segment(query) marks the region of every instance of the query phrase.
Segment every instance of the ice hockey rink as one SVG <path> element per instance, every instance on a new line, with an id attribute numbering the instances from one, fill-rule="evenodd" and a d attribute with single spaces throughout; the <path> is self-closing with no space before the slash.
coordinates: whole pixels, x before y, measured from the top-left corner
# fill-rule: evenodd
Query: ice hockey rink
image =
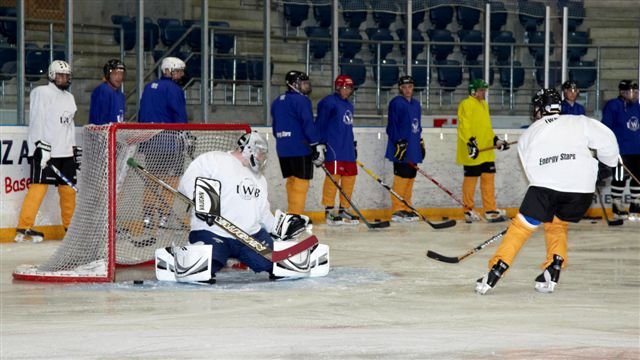
<path id="1" fill-rule="evenodd" d="M 428 248 L 449 256 L 459 256 L 505 228 L 506 224 L 460 223 L 451 229 L 434 230 L 425 223 L 393 224 L 387 229 L 369 230 L 363 225 L 355 227 L 314 226 L 317 238 L 331 246 L 332 269 L 327 277 L 292 281 L 269 282 L 267 276 L 238 271 L 220 273 L 217 285 L 205 286 L 155 282 L 151 267 L 120 270 L 116 284 L 50 284 L 13 281 L 11 274 L 17 265 L 44 261 L 60 242 L 0 244 L 1 278 L 1 359 L 466 359 L 640 359 L 640 223 L 609 227 L 602 221 L 585 221 L 570 227 L 568 268 L 562 274 L 555 294 L 535 293 L 533 283 L 545 254 L 542 231 L 535 234 L 523 248 L 507 276 L 486 296 L 473 293 L 475 280 L 486 273 L 487 262 L 496 248 L 495 243 L 457 264 L 445 264 L 425 257 Z M 144 285 L 133 285 L 133 279 L 145 279 Z"/>

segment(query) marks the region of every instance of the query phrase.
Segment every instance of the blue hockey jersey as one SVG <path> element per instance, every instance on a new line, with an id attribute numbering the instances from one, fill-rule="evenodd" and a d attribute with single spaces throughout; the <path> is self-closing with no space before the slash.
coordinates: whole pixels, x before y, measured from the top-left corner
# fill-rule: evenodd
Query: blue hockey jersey
<path id="1" fill-rule="evenodd" d="M 145 123 L 187 123 L 188 121 L 186 110 L 186 102 L 184 92 L 180 86 L 169 77 L 163 77 L 147 84 L 144 89 L 140 102 L 140 107 L 138 115 L 138 122 Z"/>
<path id="2" fill-rule="evenodd" d="M 406 140 L 408 144 L 404 163 L 412 162 L 417 164 L 422 162 L 422 153 L 420 144 L 422 128 L 421 127 L 421 111 L 420 104 L 417 100 L 413 99 L 409 101 L 402 96 L 397 96 L 389 102 L 388 115 L 388 123 L 386 129 L 388 140 L 385 156 L 390 161 L 397 162 L 394 156 L 396 142 L 402 140 Z"/>
<path id="3" fill-rule="evenodd" d="M 317 112 L 316 125 L 320 139 L 320 142 L 326 144 L 327 148 L 326 155 L 326 161 L 335 161 L 333 160 L 353 162 L 356 160 L 355 156 L 353 126 L 354 109 L 353 104 L 346 99 L 342 99 L 337 93 L 325 97 L 318 103 Z"/>
<path id="4" fill-rule="evenodd" d="M 115 122 L 123 122 L 125 113 L 125 95 L 118 89 L 112 88 L 107 82 L 103 82 L 93 90 L 91 97 L 89 117 L 89 124 L 102 125 Z"/>
<path id="5" fill-rule="evenodd" d="M 640 105 L 636 102 L 629 103 L 625 102 L 623 98 L 619 97 L 618 98 L 607 101 L 603 110 L 602 123 L 611 129 L 614 133 L 617 139 L 619 146 L 621 155 L 629 155 L 640 154 Z"/>
<path id="6" fill-rule="evenodd" d="M 276 139 L 276 149 L 279 157 L 284 157 L 305 156 L 311 153 L 311 145 L 319 143 L 319 139 L 313 119 L 313 114 L 311 101 L 308 97 L 293 91 L 289 91 L 278 96 L 273 102 L 271 107 L 272 125 L 272 132 Z"/>

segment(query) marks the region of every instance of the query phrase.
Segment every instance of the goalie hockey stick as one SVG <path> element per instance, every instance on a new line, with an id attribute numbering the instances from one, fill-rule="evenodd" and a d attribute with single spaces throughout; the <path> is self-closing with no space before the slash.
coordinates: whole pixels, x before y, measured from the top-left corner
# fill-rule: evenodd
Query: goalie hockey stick
<path id="1" fill-rule="evenodd" d="M 50 163 L 47 166 L 54 172 L 56 176 L 57 176 L 62 180 L 69 186 L 78 194 L 79 190 L 76 185 L 75 185 L 65 176 L 62 173 L 56 166 Z"/>
<path id="2" fill-rule="evenodd" d="M 423 170 L 413 163 L 409 163 L 410 165 L 414 167 L 417 171 L 428 179 L 447 194 L 465 209 L 472 210 L 472 209 L 467 206 L 457 197 L 449 190 L 447 189 L 443 186 L 437 181 Z"/>
<path id="3" fill-rule="evenodd" d="M 374 222 L 370 222 L 366 220 L 366 219 L 352 201 L 345 193 L 341 187 L 333 177 L 323 163 L 321 167 L 329 179 L 340 192 L 341 194 L 348 202 L 353 209 L 359 216 L 369 229 L 381 228 L 385 228 L 390 226 L 389 221 Z"/>
<path id="4" fill-rule="evenodd" d="M 492 147 L 488 147 L 481 149 L 477 150 L 480 152 L 488 151 L 489 150 L 496 149 L 499 147 L 497 146 L 490 146 Z M 508 142 L 507 143 L 509 146 L 514 145 L 518 143 L 517 139 L 516 141 Z"/>
<path id="5" fill-rule="evenodd" d="M 455 257 L 451 257 L 445 256 L 430 250 L 428 250 L 426 256 L 432 259 L 443 262 L 448 263 L 458 263 L 464 259 L 476 253 L 495 241 L 500 239 L 506 234 L 507 230 L 506 228 L 499 233 L 470 250 L 464 254 L 460 256 Z"/>
<path id="6" fill-rule="evenodd" d="M 438 223 L 434 223 L 430 221 L 425 217 L 421 214 L 403 198 L 393 190 L 390 186 L 385 183 L 375 174 L 370 170 L 364 166 L 365 165 L 358 160 L 355 162 L 370 176 L 374 179 L 382 186 L 406 206 L 412 210 L 416 214 L 425 222 L 435 229 L 440 229 L 452 227 L 456 225 L 456 220 L 449 220 L 442 222 Z"/>
<path id="7" fill-rule="evenodd" d="M 608 226 L 618 226 L 623 225 L 624 222 L 623 219 L 619 219 L 609 220 L 603 201 L 603 199 L 602 195 L 598 186 L 596 186 L 596 191 L 600 205 L 602 210 L 603 216 Z"/>
<path id="8" fill-rule="evenodd" d="M 216 216 L 214 219 L 215 224 L 225 231 L 234 238 L 241 242 L 266 259 L 273 262 L 278 262 L 300 253 L 318 244 L 318 239 L 312 235 L 292 246 L 280 251 L 275 251 L 254 238 L 233 223 L 221 216 Z M 159 184 L 168 191 L 176 195 L 176 197 L 188 204 L 194 206 L 192 200 L 172 187 L 161 179 L 151 173 L 139 164 L 132 158 L 128 158 L 127 164 L 149 179 Z"/>

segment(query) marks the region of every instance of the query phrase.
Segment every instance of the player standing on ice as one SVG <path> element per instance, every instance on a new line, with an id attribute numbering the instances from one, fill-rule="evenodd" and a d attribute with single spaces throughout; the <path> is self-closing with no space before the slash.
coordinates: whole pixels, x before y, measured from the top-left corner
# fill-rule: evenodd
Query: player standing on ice
<path id="1" fill-rule="evenodd" d="M 421 122 L 421 112 L 420 103 L 413 98 L 414 86 L 414 79 L 410 76 L 406 75 L 399 78 L 398 85 L 400 95 L 396 96 L 390 101 L 388 109 L 388 123 L 386 129 L 388 137 L 385 158 L 393 162 L 394 173 L 393 190 L 403 198 L 410 206 L 417 169 L 411 164 L 418 164 L 422 162 L 425 156 L 424 142 L 421 136 L 422 131 Z M 420 217 L 395 196 L 391 195 L 392 213 L 391 220 L 395 222 L 411 222 L 418 221 Z"/>
<path id="2" fill-rule="evenodd" d="M 480 187 L 485 216 L 487 222 L 503 222 L 507 220 L 505 210 L 497 208 L 495 197 L 495 153 L 492 149 L 481 153 L 479 149 L 494 146 L 501 151 L 509 149 L 509 144 L 495 135 L 492 127 L 488 105 L 485 99 L 487 90 L 489 85 L 482 79 L 476 79 L 471 81 L 468 88 L 469 96 L 460 102 L 458 107 L 457 150 L 456 162 L 463 166 L 464 176 L 462 187 L 462 200 L 465 205 L 464 212 L 465 221 L 469 223 L 480 221 L 480 216 L 473 210 L 475 201 L 475 191 L 478 178 L 480 178 Z"/>
<path id="3" fill-rule="evenodd" d="M 610 166 L 615 166 L 618 160 L 618 147 L 614 134 L 598 121 L 581 115 L 558 115 L 561 110 L 560 94 L 554 89 L 540 89 L 532 100 L 532 114 L 534 122 L 519 139 L 518 150 L 521 162 L 529 181 L 529 186 L 519 210 L 508 229 L 502 242 L 489 262 L 490 271 L 484 277 L 477 280 L 475 291 L 482 295 L 491 290 L 511 265 L 520 249 L 540 224 L 544 224 L 546 248 L 546 259 L 542 266 L 543 272 L 535 280 L 535 289 L 540 292 L 552 293 L 559 280 L 561 268 L 567 265 L 567 242 L 568 222 L 578 222 L 590 207 L 595 189 L 598 169 L 598 160 Z M 590 149 L 596 150 L 598 159 L 594 159 Z"/>
<path id="4" fill-rule="evenodd" d="M 640 109 L 638 87 L 638 83 L 631 80 L 622 80 L 619 84 L 619 97 L 608 101 L 603 110 L 602 123 L 611 129 L 617 138 L 623 163 L 629 168 L 636 178 L 640 178 Z M 627 174 L 619 163 L 614 172 L 614 176 L 611 185 L 612 209 L 616 219 L 623 219 L 627 218 L 632 221 L 640 221 L 640 184 Z M 622 198 L 626 183 L 630 179 L 629 185 L 631 198 L 629 212 L 625 209 Z"/>
<path id="5" fill-rule="evenodd" d="M 287 91 L 276 98 L 272 103 L 271 111 L 272 121 L 272 130 L 276 140 L 276 148 L 283 177 L 286 181 L 286 187 L 288 207 L 287 212 L 293 214 L 303 214 L 310 180 L 313 179 L 313 165 L 319 167 L 324 163 L 326 146 L 321 143 L 314 122 L 312 104 L 308 96 L 311 92 L 311 85 L 308 75 L 303 72 L 292 70 L 287 73 L 285 77 Z"/>
<path id="6" fill-rule="evenodd" d="M 347 75 L 338 75 L 334 83 L 335 92 L 325 97 L 318 103 L 316 125 L 320 138 L 320 142 L 326 144 L 328 149 L 324 165 L 341 187 L 347 196 L 351 198 L 355 183 L 357 172 L 356 158 L 357 154 L 353 131 L 354 107 L 349 98 L 353 92 L 354 83 L 351 77 Z M 337 189 L 327 175 L 324 180 L 322 202 L 325 207 L 325 217 L 327 224 L 336 225 L 347 224 L 354 225 L 359 223 L 359 217 L 346 210 L 351 206 L 341 194 L 339 202 L 339 211 L 334 214 L 334 205 Z"/>
<path id="7" fill-rule="evenodd" d="M 320 266 L 324 276 L 328 270 L 328 246 L 319 244 L 311 250 L 295 256 L 293 260 L 285 260 L 281 263 L 272 263 L 229 235 L 213 221 L 216 213 L 246 232 L 264 245 L 274 249 L 274 239 L 287 243 L 305 230 L 310 230 L 309 218 L 303 215 L 291 215 L 276 211 L 276 218 L 270 211 L 266 179 L 262 173 L 267 161 L 268 146 L 266 140 L 259 134 L 255 132 L 243 135 L 238 141 L 238 148 L 232 152 L 211 151 L 198 156 L 188 167 L 180 180 L 178 191 L 189 198 L 194 198 L 195 208 L 191 216 L 191 230 L 189 236 L 189 246 L 173 249 L 173 254 L 164 253 L 163 258 L 175 258 L 176 280 L 180 282 L 215 282 L 215 273 L 224 267 L 229 258 L 236 258 L 256 272 L 269 272 L 272 278 L 309 276 L 308 271 L 314 272 L 296 260 L 307 261 L 322 256 L 326 257 L 326 262 Z M 203 259 L 211 260 L 208 266 L 189 266 Z M 198 211 L 203 208 L 212 208 L 214 212 Z"/>
<path id="8" fill-rule="evenodd" d="M 76 172 L 80 165 L 81 148 L 76 146 L 74 116 L 77 110 L 74 97 L 68 90 L 72 73 L 70 65 L 66 61 L 55 60 L 49 65 L 48 72 L 49 84 L 37 87 L 30 94 L 30 119 L 28 137 L 30 171 L 31 183 L 22 204 L 15 241 L 20 242 L 27 240 L 40 243 L 44 237 L 43 233 L 32 229 L 36 216 L 50 184 L 57 186 L 60 199 L 60 204 L 62 223 L 66 231 L 70 224 L 75 208 L 76 194 L 75 190 L 54 173 L 48 165 L 53 165 L 68 179 L 74 184 L 76 183 Z"/>

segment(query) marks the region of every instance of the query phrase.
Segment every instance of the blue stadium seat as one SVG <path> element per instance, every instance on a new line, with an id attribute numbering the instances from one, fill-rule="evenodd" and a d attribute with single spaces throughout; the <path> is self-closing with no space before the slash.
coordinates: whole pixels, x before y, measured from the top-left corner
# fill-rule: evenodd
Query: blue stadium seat
<path id="1" fill-rule="evenodd" d="M 338 36 L 340 40 L 338 46 L 339 50 L 343 57 L 352 58 L 361 50 L 362 46 L 362 37 L 358 29 L 356 28 L 340 27 L 339 30 L 339 36 Z M 356 40 L 354 41 L 341 41 L 343 40 Z"/>
<path id="2" fill-rule="evenodd" d="M 351 28 L 359 28 L 362 23 L 366 21 L 367 15 L 367 8 L 365 3 L 361 0 L 341 0 L 343 18 L 347 26 Z"/>
<path id="3" fill-rule="evenodd" d="M 456 6 L 456 20 L 457 22 L 463 30 L 472 30 L 478 24 L 480 20 L 480 16 L 481 12 L 478 8 L 466 6 Z"/>
<path id="4" fill-rule="evenodd" d="M 25 77 L 28 82 L 36 82 L 43 78 L 43 77 L 47 76 L 49 61 L 49 53 L 41 49 L 37 48 L 37 46 L 29 46 L 25 51 Z"/>
<path id="5" fill-rule="evenodd" d="M 597 77 L 597 70 L 595 61 L 578 61 L 570 63 L 568 67 L 569 79 L 575 81 L 579 89 L 587 89 L 591 87 L 595 84 Z"/>
<path id="6" fill-rule="evenodd" d="M 380 89 L 388 90 L 396 86 L 399 78 L 399 69 L 395 60 L 391 59 L 386 59 L 380 61 Z M 378 82 L 377 71 L 377 66 L 375 60 L 372 60 L 372 68 L 374 81 Z"/>
<path id="7" fill-rule="evenodd" d="M 329 28 L 321 27 L 306 27 L 305 32 L 308 38 L 310 38 L 310 55 L 315 59 L 322 59 L 330 49 L 331 45 L 331 36 Z"/>
<path id="8" fill-rule="evenodd" d="M 3 45 L 0 49 L 0 80 L 4 81 L 12 78 L 16 75 L 16 71 L 17 53 L 16 48 L 12 47 L 5 47 Z"/>
<path id="9" fill-rule="evenodd" d="M 225 80 L 227 74 L 231 72 L 230 68 L 232 67 L 232 59 L 228 57 L 214 57 L 213 68 L 214 85 L 217 85 L 218 82 L 214 80 Z"/>
<path id="10" fill-rule="evenodd" d="M 500 83 L 503 89 L 509 89 L 511 81 L 511 75 L 510 62 L 506 61 L 507 62 L 499 62 L 496 64 L 500 75 Z M 524 69 L 522 66 L 521 62 L 517 61 L 513 61 L 513 85 L 514 91 L 524 85 L 525 75 Z"/>
<path id="11" fill-rule="evenodd" d="M 217 33 L 214 28 L 214 47 L 218 53 L 225 54 L 230 53 L 234 46 L 234 35 L 228 34 L 221 34 Z M 229 29 L 231 24 L 225 21 L 210 21 L 209 24 L 210 27 L 220 28 L 224 28 Z"/>
<path id="12" fill-rule="evenodd" d="M 468 73 L 469 81 L 475 80 L 477 79 L 481 79 L 487 82 L 492 86 L 494 82 L 494 77 L 495 73 L 493 68 L 489 67 L 489 78 L 485 80 L 484 73 L 484 63 L 477 60 L 472 60 L 466 62 L 468 69 Z"/>
<path id="13" fill-rule="evenodd" d="M 249 76 L 249 80 L 257 82 L 262 82 L 264 79 L 264 61 L 260 58 L 253 58 L 249 60 L 248 64 Z M 272 77 L 274 69 L 274 64 L 272 61 L 270 67 L 270 73 Z M 253 86 L 261 88 L 262 84 L 257 83 Z"/>
<path id="14" fill-rule="evenodd" d="M 455 60 L 441 60 L 443 61 L 438 61 L 434 64 L 437 72 L 438 82 L 444 92 L 453 92 L 458 86 L 462 84 L 463 76 L 462 66 L 459 61 Z"/>
<path id="15" fill-rule="evenodd" d="M 519 19 L 522 26 L 526 32 L 532 32 L 537 31 L 538 26 L 542 24 L 544 20 L 545 14 L 545 5 L 541 2 L 526 0 L 518 0 L 518 7 Z"/>
<path id="16" fill-rule="evenodd" d="M 316 20 L 317 26 L 327 28 L 331 26 L 332 20 L 332 13 L 331 0 L 312 0 L 313 8 L 314 19 Z"/>
<path id="17" fill-rule="evenodd" d="M 373 41 L 393 41 L 394 39 L 389 29 L 385 28 L 367 28 L 366 31 L 368 38 Z M 386 58 L 387 55 L 392 52 L 393 48 L 393 44 L 389 43 L 390 44 L 380 44 L 380 58 L 382 59 Z M 377 53 L 378 45 L 377 43 L 370 43 L 368 46 L 370 53 L 375 57 Z"/>
<path id="18" fill-rule="evenodd" d="M 532 56 L 536 62 L 544 59 L 544 50 L 545 36 L 544 32 L 540 31 L 535 31 L 537 32 L 528 33 L 529 51 Z M 550 33 L 550 43 L 551 45 L 550 50 L 550 54 L 553 54 L 554 49 L 553 46 L 555 43 L 553 33 Z"/>
<path id="19" fill-rule="evenodd" d="M 350 59 L 346 58 L 341 58 L 339 62 L 340 66 L 340 73 L 351 76 L 354 82 L 354 88 L 356 89 L 365 83 L 366 79 L 366 68 L 362 59 L 358 58 L 354 58 Z"/>
<path id="20" fill-rule="evenodd" d="M 428 65 L 426 60 L 416 59 L 412 61 L 411 75 L 414 80 L 414 85 L 415 91 L 421 92 L 426 89 L 427 84 L 431 82 L 431 76 L 427 76 L 429 72 L 429 68 L 426 66 Z"/>
<path id="21" fill-rule="evenodd" d="M 379 28 L 385 29 L 389 29 L 390 25 L 396 20 L 396 17 L 400 10 L 396 2 L 385 0 L 371 0 L 372 12 L 374 21 L 376 22 Z"/>
<path id="22" fill-rule="evenodd" d="M 424 51 L 424 38 L 419 30 L 414 28 L 412 31 L 412 58 L 415 60 L 419 54 Z M 401 41 L 400 45 L 400 49 L 403 53 L 405 50 L 405 43 L 404 43 L 406 36 L 406 29 L 401 28 L 396 30 L 399 40 Z"/>
<path id="23" fill-rule="evenodd" d="M 444 42 L 450 44 L 431 44 L 430 47 L 432 55 L 436 61 L 445 60 L 449 55 L 453 53 L 454 49 L 454 39 L 450 31 L 446 30 L 432 29 L 427 31 L 429 38 L 432 42 Z"/>
<path id="24" fill-rule="evenodd" d="M 65 46 L 60 44 L 54 44 L 53 47 L 53 60 L 61 60 L 66 61 L 67 58 L 65 52 Z M 43 48 L 48 54 L 50 52 L 50 48 L 49 44 L 45 44 Z"/>
<path id="25" fill-rule="evenodd" d="M 511 56 L 511 48 L 510 44 L 515 44 L 515 39 L 512 32 L 508 31 L 500 31 L 496 34 L 492 35 L 493 39 L 492 38 L 491 50 L 495 57 L 496 57 L 496 61 L 501 62 L 509 60 Z"/>
<path id="26" fill-rule="evenodd" d="M 157 22 L 160 29 L 160 40 L 165 46 L 170 47 L 174 45 L 178 40 L 186 31 L 184 26 L 179 19 L 171 18 L 159 18 Z"/>
<path id="27" fill-rule="evenodd" d="M 9 44 L 16 44 L 17 40 L 17 22 L 10 20 L 0 20 L 0 35 L 5 36 Z M 0 17 L 15 17 L 17 16 L 15 7 L 0 7 Z"/>
<path id="28" fill-rule="evenodd" d="M 122 45 L 125 51 L 131 50 L 135 47 L 136 37 L 136 32 L 135 23 L 131 17 L 123 15 L 112 15 L 111 18 L 113 24 L 118 25 L 122 28 L 123 34 L 123 43 L 121 44 L 120 33 L 120 29 L 115 29 L 113 34 L 115 43 Z"/>
<path id="29" fill-rule="evenodd" d="M 445 29 L 452 21 L 454 13 L 454 9 L 447 0 L 430 0 L 430 5 L 429 18 L 433 28 L 438 29 Z"/>
<path id="30" fill-rule="evenodd" d="M 418 29 L 419 25 L 425 21 L 428 5 L 428 0 L 412 0 L 412 29 Z M 402 11 L 400 12 L 402 20 L 406 27 L 407 21 L 406 14 Z"/>
<path id="31" fill-rule="evenodd" d="M 562 7 L 567 5 L 568 11 L 568 31 L 572 32 L 577 30 L 577 29 L 583 22 L 586 15 L 585 13 L 584 4 L 580 1 L 566 1 L 562 4 L 559 0 L 558 5 L 558 9 L 559 21 L 562 22 Z"/>
<path id="32" fill-rule="evenodd" d="M 559 87 L 561 84 L 562 75 L 560 62 L 554 61 L 550 61 L 549 66 L 549 80 L 548 87 Z M 536 63 L 535 75 L 538 86 L 544 87 L 544 65 L 541 61 Z"/>
<path id="33" fill-rule="evenodd" d="M 490 17 L 491 21 L 490 27 L 492 32 L 500 31 L 505 24 L 506 26 L 508 14 L 504 5 L 502 2 L 493 0 L 494 1 L 490 1 L 491 7 L 491 13 Z"/>
<path id="34" fill-rule="evenodd" d="M 299 27 L 308 17 L 309 5 L 305 4 L 297 3 L 284 3 L 283 5 L 284 17 L 292 27 Z"/>
<path id="35" fill-rule="evenodd" d="M 571 63 L 571 61 L 575 62 L 580 60 L 586 54 L 588 50 L 587 46 L 590 42 L 587 32 L 578 32 L 574 31 L 567 34 L 567 41 L 568 45 L 567 48 L 567 55 Z M 577 46 L 582 45 L 584 46 Z"/>
<path id="36" fill-rule="evenodd" d="M 186 62 L 185 73 L 185 77 L 188 79 L 194 79 L 194 81 L 200 81 L 202 76 L 201 58 L 199 54 L 192 54 Z"/>
<path id="37" fill-rule="evenodd" d="M 483 50 L 483 39 L 482 32 L 475 30 L 460 30 L 459 33 L 459 38 L 461 43 L 460 48 L 461 53 L 462 53 L 467 61 L 471 61 L 475 60 L 482 54 Z"/>

